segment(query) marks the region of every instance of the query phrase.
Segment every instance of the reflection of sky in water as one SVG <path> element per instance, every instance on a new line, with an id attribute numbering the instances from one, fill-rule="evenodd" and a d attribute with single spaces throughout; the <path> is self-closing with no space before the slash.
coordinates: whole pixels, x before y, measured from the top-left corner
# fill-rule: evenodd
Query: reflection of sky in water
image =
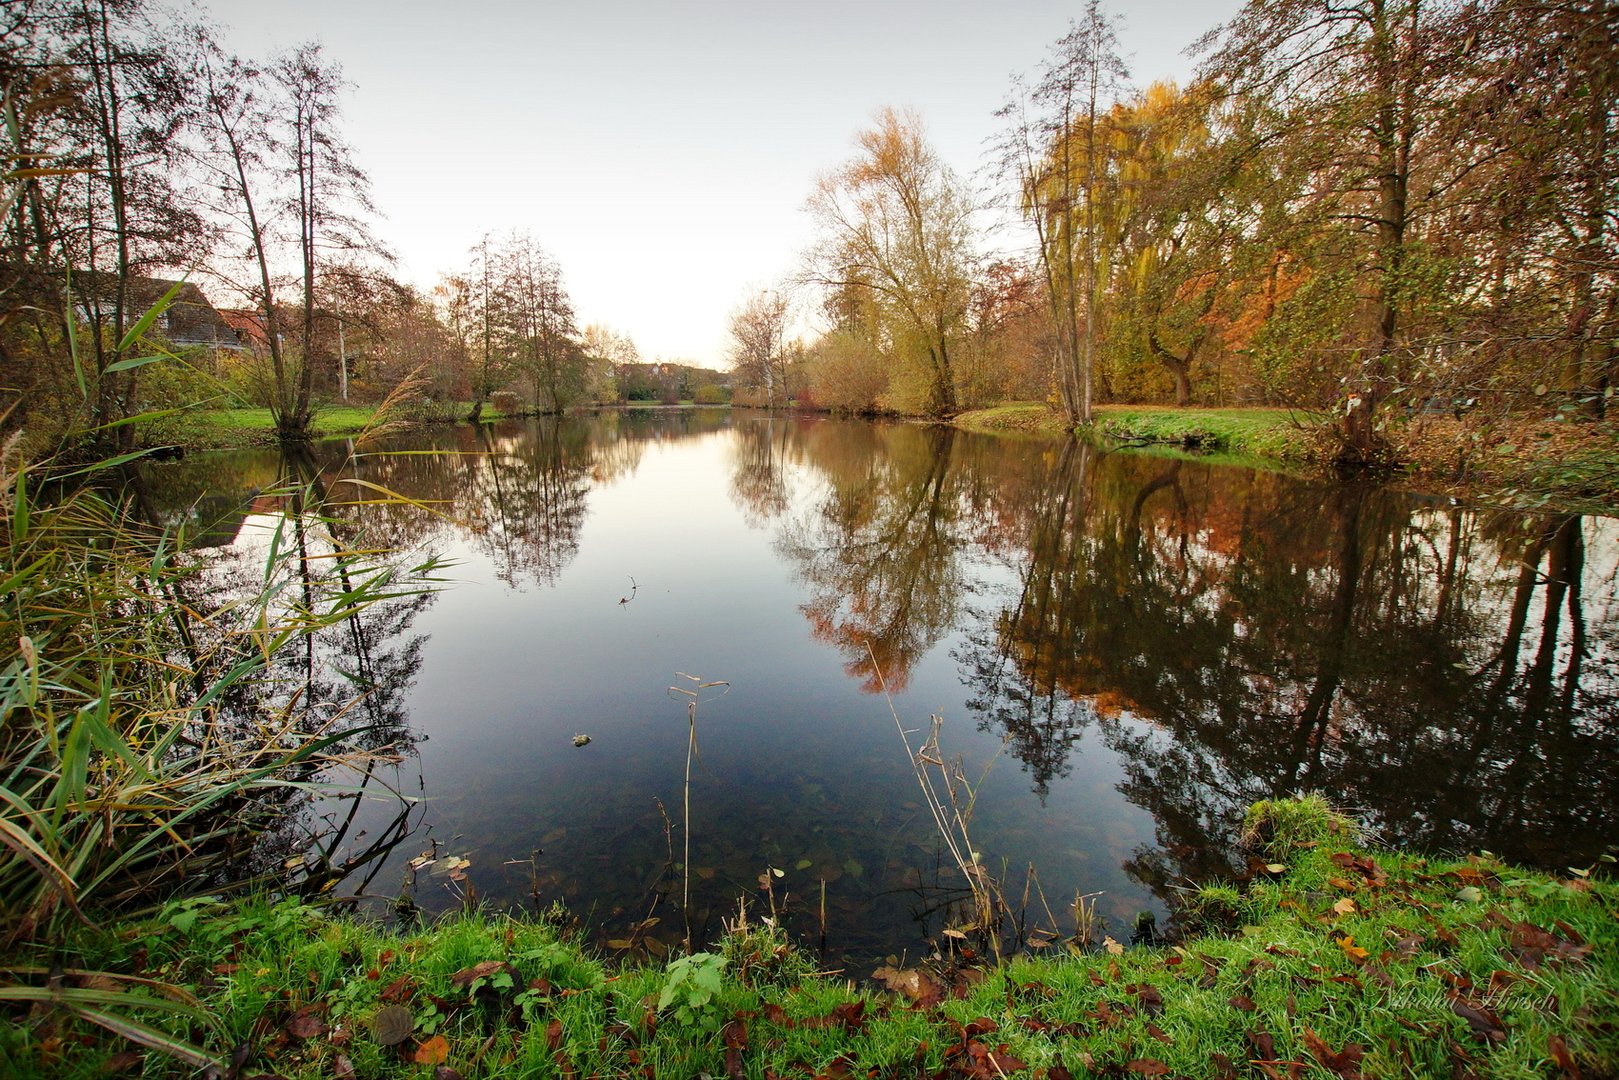
<path id="1" fill-rule="evenodd" d="M 1032 863 L 1055 911 L 1087 891 L 1121 937 L 1138 909 L 1159 911 L 1181 874 L 1233 868 L 1224 846 L 1241 805 L 1307 777 L 1404 836 L 1461 842 L 1498 837 L 1504 850 L 1530 819 L 1556 821 L 1563 809 L 1467 794 L 1501 777 L 1503 745 L 1536 761 L 1583 754 L 1580 798 L 1613 796 L 1613 661 L 1614 529 L 1609 521 L 1579 527 L 1582 597 L 1542 650 L 1546 573 L 1529 580 L 1532 603 L 1521 605 L 1523 545 L 1475 519 L 1382 493 L 1363 501 L 1281 478 L 1144 458 L 1059 455 L 1053 445 L 820 421 L 700 421 L 685 435 L 646 419 L 567 427 L 507 425 L 492 443 L 460 432 L 427 437 L 479 457 L 377 459 L 360 467 L 397 489 L 440 506 L 463 526 L 395 524 L 393 542 L 423 543 L 454 561 L 449 587 L 408 628 L 427 639 L 407 704 L 420 749 L 400 786 L 426 795 L 419 833 L 393 854 L 370 891 L 392 896 L 428 834 L 472 860 L 471 878 L 486 901 L 523 902 L 535 850 L 541 900 L 560 898 L 610 936 L 652 913 L 666 941 L 679 938 L 678 901 L 655 903 L 671 843 L 679 860 L 686 709 L 666 692 L 679 671 L 731 682 L 730 692 L 701 706 L 692 792 L 694 896 L 709 925 L 775 865 L 810 937 L 825 879 L 831 948 L 868 955 L 917 946 L 913 913 L 938 902 L 923 882 L 953 884 L 885 701 L 862 690 L 864 656 L 844 631 L 878 626 L 905 640 L 894 703 L 907 728 L 944 716 L 943 745 L 981 785 L 973 841 L 1016 896 Z M 1487 669 L 1517 611 L 1521 658 L 1501 695 L 1535 709 L 1537 656 L 1547 655 L 1553 691 L 1579 683 L 1573 727 L 1607 729 L 1595 742 L 1564 745 L 1553 714 L 1520 740 L 1488 741 L 1510 718 L 1439 700 L 1493 682 Z M 1328 672 L 1334 674 L 1319 733 L 1296 756 L 1285 749 Z M 1413 686 L 1430 716 L 1396 723 L 1385 714 Z M 429 909 L 455 903 L 443 880 L 423 875 L 416 898 Z M 944 554 L 947 567 L 907 567 L 901 546 Z M 1042 587 L 1055 599 L 1050 617 L 1016 619 Z M 360 816 L 379 830 L 395 810 L 379 801 Z M 1614 839 L 1608 834 L 1567 837 L 1582 852 Z M 1008 637 L 1061 625 L 1066 640 Z M 261 513 L 236 543 L 263 544 Z M 1005 750 L 998 735 L 1010 722 L 1019 738 Z M 1340 608 L 1350 637 L 1328 633 Z M 1379 787 L 1382 774 L 1423 778 Z"/>

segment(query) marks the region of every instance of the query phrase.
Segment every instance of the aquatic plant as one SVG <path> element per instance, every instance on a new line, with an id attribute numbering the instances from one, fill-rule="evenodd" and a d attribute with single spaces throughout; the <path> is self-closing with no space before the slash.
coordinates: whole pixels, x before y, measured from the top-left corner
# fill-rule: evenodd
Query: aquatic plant
<path id="1" fill-rule="evenodd" d="M 685 927 L 684 948 L 687 953 L 691 953 L 690 880 L 691 869 L 690 860 L 691 816 L 690 800 L 692 763 L 697 754 L 697 741 L 696 724 L 699 704 L 704 690 L 722 687 L 721 696 L 729 690 L 729 682 L 722 680 L 705 681 L 700 677 L 677 671 L 676 676 L 687 681 L 689 686 L 672 686 L 667 689 L 670 694 L 685 699 L 689 729 L 683 792 L 683 832 L 684 836 L 682 906 Z"/>

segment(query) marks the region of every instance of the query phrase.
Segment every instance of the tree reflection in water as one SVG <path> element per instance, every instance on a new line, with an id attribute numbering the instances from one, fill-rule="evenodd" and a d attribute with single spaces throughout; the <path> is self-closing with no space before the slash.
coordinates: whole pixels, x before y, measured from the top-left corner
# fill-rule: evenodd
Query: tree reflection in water
<path id="1" fill-rule="evenodd" d="M 1019 581 L 957 655 L 982 724 L 1004 733 L 1043 793 L 1091 723 L 1127 762 L 1123 791 L 1158 820 L 1158 848 L 1138 852 L 1131 871 L 1163 895 L 1173 880 L 1234 874 L 1231 839 L 1243 809 L 1255 799 L 1315 788 L 1364 815 L 1387 839 L 1432 851 L 1489 847 L 1518 861 L 1592 860 L 1619 837 L 1609 813 L 1619 782 L 1619 735 L 1612 619 L 1594 642 L 1583 615 L 1582 591 L 1591 580 L 1613 582 L 1616 540 L 1613 522 L 1471 511 L 1364 486 L 1304 484 L 1282 477 L 1144 457 L 1098 458 L 1093 448 L 1065 446 L 1021 498 Z M 1587 564 L 1593 536 L 1603 549 L 1601 567 Z"/>

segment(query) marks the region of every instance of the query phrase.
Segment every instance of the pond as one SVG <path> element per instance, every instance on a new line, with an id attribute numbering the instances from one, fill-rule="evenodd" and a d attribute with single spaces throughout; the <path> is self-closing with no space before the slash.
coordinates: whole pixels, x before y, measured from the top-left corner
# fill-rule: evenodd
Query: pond
<path id="1" fill-rule="evenodd" d="M 165 519 L 185 519 L 222 568 L 251 563 L 285 504 L 264 494 L 290 475 L 313 476 L 334 493 L 352 476 L 422 503 L 338 509 L 369 542 L 451 559 L 447 588 L 383 603 L 323 644 L 320 691 L 334 701 L 369 688 L 359 715 L 401 756 L 371 789 L 393 786 L 417 802 L 369 796 L 304 807 L 285 827 L 288 848 L 308 833 L 338 838 L 337 862 L 374 844 L 386 850 L 336 887 L 383 902 L 406 895 L 429 913 L 465 902 L 545 908 L 559 899 L 602 941 L 661 949 L 682 940 L 681 888 L 689 880 L 694 939 L 710 941 L 743 896 L 762 914 L 771 904 L 833 963 L 918 951 L 949 922 L 963 879 L 941 841 L 895 721 L 918 733 L 939 715 L 942 757 L 960 760 L 975 789 L 971 842 L 1010 896 L 1062 924 L 1076 893 L 1093 894 L 1108 933 L 1124 941 L 1142 911 L 1166 925 L 1179 888 L 1246 871 L 1233 838 L 1251 800 L 1314 789 L 1363 818 L 1385 842 L 1435 852 L 1491 851 L 1539 867 L 1587 866 L 1619 841 L 1619 525 L 1614 520 L 1472 509 L 1453 501 L 1062 441 L 973 435 L 938 427 L 696 410 L 652 410 L 427 431 L 368 448 L 322 443 L 301 463 L 267 452 L 208 454 L 148 470 L 149 495 Z M 689 790 L 690 874 L 683 873 L 688 721 L 683 674 L 729 684 L 703 692 Z"/>

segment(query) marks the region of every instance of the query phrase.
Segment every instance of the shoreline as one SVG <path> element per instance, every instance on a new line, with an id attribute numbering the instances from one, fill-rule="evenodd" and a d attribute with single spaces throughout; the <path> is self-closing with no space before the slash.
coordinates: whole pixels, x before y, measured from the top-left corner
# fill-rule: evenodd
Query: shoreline
<path id="1" fill-rule="evenodd" d="M 1619 425 L 1578 422 L 1536 421 L 1496 430 L 1485 440 L 1450 419 L 1429 418 L 1397 428 L 1392 435 L 1403 466 L 1383 472 L 1344 473 L 1330 463 L 1330 449 L 1320 437 L 1320 419 L 1288 409 L 1210 409 L 1157 406 L 1102 405 L 1090 429 L 1074 433 L 1114 450 L 1142 450 L 1271 470 L 1302 471 L 1324 477 L 1360 476 L 1421 494 L 1516 509 L 1619 516 Z M 152 438 L 154 444 L 172 443 L 192 452 L 274 447 L 268 410 L 215 410 L 198 414 L 169 440 Z M 1025 402 L 966 411 L 948 420 L 949 425 L 971 433 L 1061 438 L 1067 431 L 1063 419 L 1046 404 Z M 346 406 L 316 414 L 317 440 L 357 437 L 374 428 L 375 412 L 368 407 Z M 635 410 L 678 411 L 733 408 L 692 403 L 630 402 L 584 408 L 581 413 Z M 379 429 L 389 433 L 467 423 L 462 415 L 439 417 L 405 417 L 388 422 Z M 493 414 L 486 412 L 480 423 L 557 414 Z"/>
<path id="2" fill-rule="evenodd" d="M 127 1039 L 71 1017 L 75 991 L 134 1022 L 148 1039 L 146 1075 L 187 1075 L 189 1068 L 154 1069 L 164 1054 L 191 1054 L 289 1078 L 455 1076 L 859 1076 L 1134 1076 L 1364 1075 L 1599 1076 L 1619 1071 L 1619 891 L 1606 864 L 1552 875 L 1511 867 L 1488 855 L 1433 861 L 1375 847 L 1319 797 L 1254 804 L 1247 818 L 1254 873 L 1244 884 L 1211 884 L 1189 892 L 1185 912 L 1201 929 L 1175 944 L 1122 947 L 1111 939 L 1056 940 L 1048 951 L 985 967 L 955 938 L 939 937 L 933 956 L 913 966 L 829 973 L 755 914 L 742 916 L 709 950 L 666 962 L 626 954 L 609 961 L 582 946 L 559 909 L 536 921 L 473 911 L 413 930 L 391 931 L 294 901 L 197 899 L 170 905 L 155 917 L 75 934 L 53 956 L 63 988 L 48 1039 L 21 1022 L 0 1033 L 0 1055 L 22 1076 L 105 1076 L 142 1058 Z M 174 992 L 197 1007 L 173 1008 Z"/>

